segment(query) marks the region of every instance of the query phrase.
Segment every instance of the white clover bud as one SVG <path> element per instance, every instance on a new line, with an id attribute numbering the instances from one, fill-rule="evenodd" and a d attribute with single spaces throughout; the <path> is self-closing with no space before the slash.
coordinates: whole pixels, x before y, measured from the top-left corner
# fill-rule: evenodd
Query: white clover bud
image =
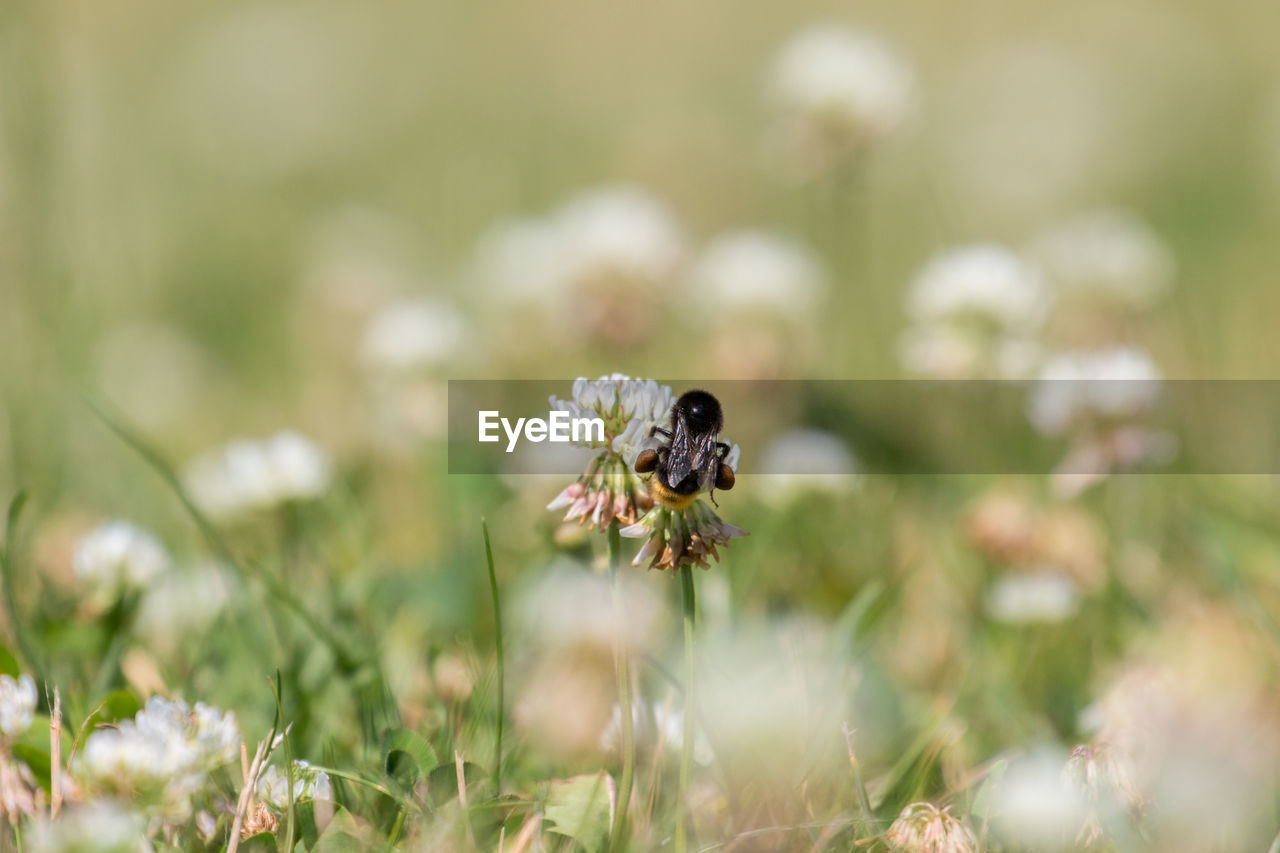
<path id="1" fill-rule="evenodd" d="M 327 773 L 311 766 L 306 760 L 293 760 L 293 801 L 332 800 L 332 788 L 330 779 Z M 259 778 L 256 787 L 256 797 L 280 812 L 289 807 L 289 792 L 288 775 L 272 764 Z"/>

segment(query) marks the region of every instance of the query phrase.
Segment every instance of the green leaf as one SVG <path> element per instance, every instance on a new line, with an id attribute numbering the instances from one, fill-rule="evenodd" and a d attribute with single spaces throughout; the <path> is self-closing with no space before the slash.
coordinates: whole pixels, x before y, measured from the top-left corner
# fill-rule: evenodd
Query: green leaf
<path id="1" fill-rule="evenodd" d="M 17 659 L 8 647 L 0 643 L 0 674 L 6 674 L 15 678 L 21 673 L 21 669 Z"/>
<path id="2" fill-rule="evenodd" d="M 132 691 L 125 689 L 118 689 L 107 694 L 92 705 L 99 710 L 90 717 L 86 724 L 90 730 L 99 723 L 120 721 L 134 717 L 142 707 L 142 702 Z"/>
<path id="3" fill-rule="evenodd" d="M 567 779 L 553 781 L 550 786 L 544 813 L 550 830 L 571 838 L 588 851 L 602 850 L 609 827 L 612 782 L 607 773 L 601 771 L 595 774 L 577 776 Z"/>
<path id="4" fill-rule="evenodd" d="M 51 758 L 48 749 L 34 746 L 28 743 L 16 742 L 10 746 L 13 755 L 22 761 L 29 767 L 37 781 L 46 792 L 50 791 L 51 781 Z"/>
<path id="5" fill-rule="evenodd" d="M 439 806 L 457 797 L 458 792 L 456 763 L 446 762 L 433 769 L 427 778 L 427 789 L 433 805 Z M 468 788 L 486 778 L 486 773 L 479 765 L 469 762 L 464 762 L 463 768 L 464 782 Z"/>
<path id="6" fill-rule="evenodd" d="M 321 835 L 312 849 L 312 853 L 361 853 L 374 848 L 376 841 L 376 834 L 367 827 L 361 825 L 346 809 L 339 806 L 335 810 L 335 816 L 326 829 Z"/>
<path id="7" fill-rule="evenodd" d="M 428 741 L 416 732 L 403 728 L 387 730 L 382 739 L 383 744 L 384 768 L 387 774 L 411 786 L 416 780 L 427 777 L 440 763 L 438 756 Z"/>

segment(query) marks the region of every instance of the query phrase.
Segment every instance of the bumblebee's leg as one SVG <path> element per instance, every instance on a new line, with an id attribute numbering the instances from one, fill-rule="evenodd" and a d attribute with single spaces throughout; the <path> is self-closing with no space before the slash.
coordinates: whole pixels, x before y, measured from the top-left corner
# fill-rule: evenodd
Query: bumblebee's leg
<path id="1" fill-rule="evenodd" d="M 659 462 L 659 454 L 657 449 L 647 449 L 640 452 L 637 457 L 634 466 L 634 470 L 638 473 L 647 473 L 655 470 Z"/>
<path id="2" fill-rule="evenodd" d="M 722 490 L 730 490 L 734 487 L 736 479 L 734 471 L 726 463 L 721 462 L 718 468 L 715 483 L 715 487 Z"/>
<path id="3" fill-rule="evenodd" d="M 721 460 L 725 459 L 731 450 L 731 446 L 723 442 L 716 442 L 717 456 Z"/>
<path id="4" fill-rule="evenodd" d="M 651 438 L 659 434 L 668 439 L 672 439 L 672 434 L 670 431 L 658 426 L 655 426 L 650 429 L 649 436 Z"/>

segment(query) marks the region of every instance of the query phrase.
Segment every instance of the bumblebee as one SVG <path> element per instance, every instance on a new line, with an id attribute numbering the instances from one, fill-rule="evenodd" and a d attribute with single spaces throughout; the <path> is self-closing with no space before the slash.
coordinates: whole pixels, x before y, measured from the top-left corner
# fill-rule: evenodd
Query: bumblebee
<path id="1" fill-rule="evenodd" d="M 653 426 L 649 436 L 662 435 L 667 441 L 663 446 L 644 450 L 637 457 L 634 467 L 637 473 L 653 473 L 649 488 L 657 502 L 674 509 L 684 509 L 691 505 L 700 491 L 706 490 L 714 503 L 714 489 L 731 490 L 735 481 L 734 471 L 724 461 L 730 449 L 729 445 L 717 440 L 724 421 L 720 402 L 710 393 L 700 390 L 690 390 L 681 395 L 673 405 L 671 413 L 672 431 Z"/>

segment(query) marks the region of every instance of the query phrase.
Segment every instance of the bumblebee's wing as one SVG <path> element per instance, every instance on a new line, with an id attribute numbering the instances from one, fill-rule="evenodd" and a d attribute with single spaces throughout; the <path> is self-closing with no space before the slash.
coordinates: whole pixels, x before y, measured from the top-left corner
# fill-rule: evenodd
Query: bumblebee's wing
<path id="1" fill-rule="evenodd" d="M 713 434 L 706 434 L 699 437 L 695 449 L 693 469 L 698 472 L 699 485 L 702 490 L 709 491 L 713 489 L 720 462 L 716 447 L 717 436 Z"/>
<path id="2" fill-rule="evenodd" d="M 690 432 L 682 417 L 676 417 L 674 422 L 666 468 L 669 486 L 674 487 L 681 483 L 696 467 L 698 448 L 696 439 Z"/>

